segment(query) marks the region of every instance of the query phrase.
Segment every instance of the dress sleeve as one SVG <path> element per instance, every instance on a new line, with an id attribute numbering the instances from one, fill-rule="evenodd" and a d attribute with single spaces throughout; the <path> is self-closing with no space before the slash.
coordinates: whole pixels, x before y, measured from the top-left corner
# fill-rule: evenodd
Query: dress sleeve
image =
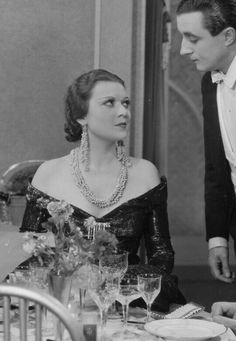
<path id="1" fill-rule="evenodd" d="M 148 224 L 145 230 L 144 235 L 146 252 L 147 256 L 148 264 L 153 265 L 159 268 L 159 272 L 164 274 L 171 273 L 174 265 L 174 253 L 171 242 L 169 231 L 169 227 L 167 211 L 167 186 L 166 179 L 162 177 L 162 182 L 154 191 L 150 199 L 150 208 L 148 216 Z"/>
<path id="2" fill-rule="evenodd" d="M 23 218 L 22 223 L 20 228 L 20 232 L 30 231 L 39 233 L 46 232 L 45 228 L 42 227 L 42 223 L 46 221 L 49 217 L 50 216 L 46 208 L 46 204 L 48 203 L 48 199 L 42 197 L 42 193 L 41 193 L 34 188 L 29 184 L 26 195 L 26 207 Z"/>

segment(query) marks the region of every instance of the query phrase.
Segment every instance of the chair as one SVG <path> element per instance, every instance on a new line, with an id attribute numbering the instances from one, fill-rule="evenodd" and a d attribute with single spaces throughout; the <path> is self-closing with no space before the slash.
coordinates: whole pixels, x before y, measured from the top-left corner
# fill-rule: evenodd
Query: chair
<path id="1" fill-rule="evenodd" d="M 8 198 L 9 214 L 10 214 L 12 223 L 17 226 L 21 226 L 22 221 L 24 212 L 26 205 L 26 200 L 25 195 L 28 184 L 32 179 L 37 169 L 45 160 L 28 160 L 26 161 L 20 162 L 12 165 L 5 171 L 1 178 L 0 182 L 0 186 L 1 190 L 0 194 L 7 196 L 5 200 L 6 202 Z"/>
<path id="2" fill-rule="evenodd" d="M 37 169 L 44 161 L 45 160 L 27 160 L 12 165 L 5 171 L 1 178 L 1 185 L 3 188 L 5 192 L 16 195 L 25 195 L 26 190 L 28 185 L 28 182 L 31 181 Z"/>
<path id="3" fill-rule="evenodd" d="M 11 341 L 11 333 L 10 310 L 10 304 L 11 298 L 19 298 L 19 322 L 20 336 L 19 341 L 27 341 L 27 320 L 28 310 L 26 307 L 28 306 L 28 302 L 33 302 L 35 305 L 35 341 L 42 341 L 42 315 L 45 308 L 49 311 L 55 316 L 59 319 L 66 329 L 72 341 L 85 341 L 82 333 L 82 329 L 77 321 L 71 316 L 69 312 L 58 300 L 51 296 L 45 293 L 34 291 L 30 289 L 18 286 L 6 284 L 0 284 L 0 295 L 3 299 L 3 331 L 4 341 Z"/>

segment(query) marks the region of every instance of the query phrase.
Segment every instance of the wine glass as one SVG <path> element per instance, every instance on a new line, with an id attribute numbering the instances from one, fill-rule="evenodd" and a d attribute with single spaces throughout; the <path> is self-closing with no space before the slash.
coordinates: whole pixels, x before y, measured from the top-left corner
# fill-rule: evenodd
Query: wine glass
<path id="1" fill-rule="evenodd" d="M 15 269 L 15 271 L 10 273 L 7 282 L 12 285 L 22 286 L 23 287 L 27 288 L 31 288 L 31 281 L 32 277 L 31 270 L 27 267 L 23 267 Z M 15 319 L 13 322 L 15 327 L 17 328 L 19 327 L 19 323 L 18 316 L 20 315 L 19 306 L 19 301 L 16 297 L 11 300 L 11 304 L 15 307 Z M 32 317 L 29 313 L 27 316 L 27 328 L 30 329 L 34 328 L 34 322 L 31 317 Z M 30 313 L 30 303 L 28 302 L 26 308 Z"/>
<path id="2" fill-rule="evenodd" d="M 50 269 L 47 266 L 38 264 L 30 264 L 30 270 L 31 274 L 30 285 L 32 285 L 33 288 L 37 289 L 42 290 L 47 293 L 48 293 L 49 289 L 48 284 L 48 277 Z"/>
<path id="3" fill-rule="evenodd" d="M 121 278 L 122 280 L 128 268 L 128 252 L 124 251 L 116 251 L 111 254 L 102 256 L 99 261 L 99 267 L 102 273 L 106 276 L 112 276 L 115 274 Z"/>
<path id="4" fill-rule="evenodd" d="M 117 301 L 121 303 L 122 307 L 123 317 L 123 330 L 117 332 L 112 335 L 112 339 L 116 340 L 117 337 L 120 340 L 128 340 L 132 339 L 136 340 L 139 338 L 139 334 L 136 333 L 129 330 L 128 329 L 128 315 L 129 305 L 132 301 L 137 299 L 142 296 L 141 295 L 141 294 L 138 290 L 137 285 L 131 284 L 128 282 L 125 284 L 120 285 L 120 288 L 119 293 L 117 297 Z"/>
<path id="5" fill-rule="evenodd" d="M 104 333 L 106 325 L 107 319 L 107 314 L 109 306 L 115 301 L 119 292 L 120 284 L 120 277 L 115 275 L 107 277 L 103 274 L 97 268 L 96 274 L 92 274 L 93 278 L 90 282 L 88 292 L 90 296 L 98 306 L 100 312 L 101 328 L 101 341 L 105 341 L 106 337 Z"/>
<path id="6" fill-rule="evenodd" d="M 154 300 L 158 295 L 160 293 L 161 287 L 161 280 L 162 276 L 160 275 L 158 276 L 154 274 L 145 274 L 141 275 L 138 275 L 138 289 L 147 306 L 147 313 L 146 322 L 149 322 L 151 317 L 151 306 Z"/>
<path id="7" fill-rule="evenodd" d="M 89 257 L 83 265 L 79 266 L 76 270 L 73 275 L 72 281 L 71 296 L 73 296 L 74 305 L 73 303 L 74 308 L 77 307 L 77 317 L 80 318 L 83 311 L 85 307 L 85 299 L 91 275 L 91 272 L 95 274 L 97 269 L 98 271 L 98 267 L 94 258 Z"/>
<path id="8" fill-rule="evenodd" d="M 99 263 L 99 267 L 102 273 L 106 276 L 113 276 L 115 275 L 120 277 L 120 280 L 122 280 L 128 268 L 128 252 L 126 251 L 117 250 L 111 254 L 102 256 L 100 259 Z M 111 306 L 109 310 L 109 318 L 116 319 L 120 318 L 120 315 L 117 313 L 115 301 L 114 301 Z"/>

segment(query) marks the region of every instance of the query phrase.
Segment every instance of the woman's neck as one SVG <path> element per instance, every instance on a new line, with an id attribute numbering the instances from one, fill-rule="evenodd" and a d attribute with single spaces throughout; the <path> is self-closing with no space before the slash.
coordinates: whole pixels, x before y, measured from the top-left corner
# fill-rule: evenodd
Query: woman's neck
<path id="1" fill-rule="evenodd" d="M 107 144 L 90 141 L 89 150 L 89 168 L 91 171 L 94 170 L 103 170 L 112 167 L 110 166 L 115 164 L 113 163 L 117 163 L 119 162 L 116 157 L 116 145 L 113 143 Z"/>

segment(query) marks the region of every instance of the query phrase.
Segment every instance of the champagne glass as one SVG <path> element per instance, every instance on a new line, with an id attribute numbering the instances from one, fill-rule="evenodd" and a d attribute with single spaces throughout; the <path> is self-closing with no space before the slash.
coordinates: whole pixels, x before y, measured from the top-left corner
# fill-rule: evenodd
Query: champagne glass
<path id="1" fill-rule="evenodd" d="M 93 280 L 90 281 L 89 289 L 88 292 L 90 296 L 98 306 L 100 312 L 101 328 L 101 341 L 105 341 L 107 339 L 105 335 L 105 330 L 107 319 L 107 314 L 109 306 L 115 301 L 119 292 L 120 284 L 120 277 L 115 275 L 107 277 L 99 271 L 96 275 L 96 279 L 93 274 Z"/>
<path id="2" fill-rule="evenodd" d="M 115 341 L 117 337 L 120 340 L 128 340 L 132 339 L 136 340 L 139 339 L 139 334 L 136 333 L 129 330 L 128 329 L 128 315 L 129 305 L 132 301 L 137 299 L 142 296 L 141 295 L 141 294 L 138 290 L 137 285 L 132 285 L 134 284 L 126 283 L 128 284 L 124 284 L 120 285 L 120 288 L 119 293 L 117 297 L 117 301 L 121 303 L 122 307 L 123 317 L 123 325 L 124 329 L 115 333 L 112 336 L 113 341 L 114 339 Z"/>
<path id="3" fill-rule="evenodd" d="M 158 276 L 154 274 L 144 274 L 142 275 L 138 275 L 138 289 L 147 306 L 147 313 L 146 322 L 149 322 L 151 318 L 151 306 L 154 300 L 158 295 L 160 293 L 161 287 L 161 281 L 162 275 Z"/>

